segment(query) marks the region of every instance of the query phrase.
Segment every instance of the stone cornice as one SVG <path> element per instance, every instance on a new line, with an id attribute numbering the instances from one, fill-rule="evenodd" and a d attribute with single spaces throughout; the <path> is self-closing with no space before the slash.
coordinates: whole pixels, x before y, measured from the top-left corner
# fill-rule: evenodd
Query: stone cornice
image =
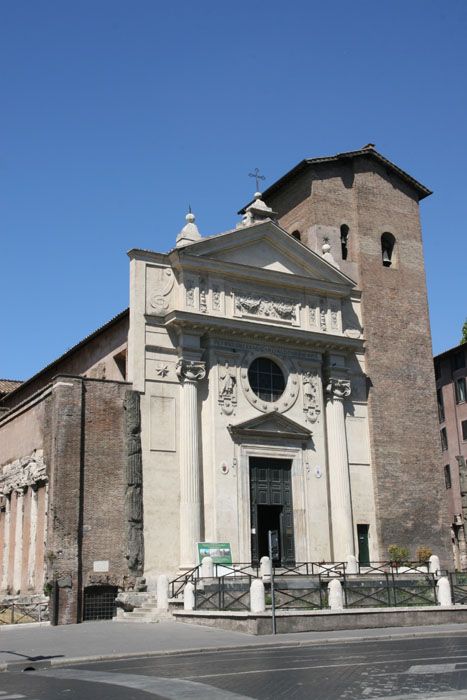
<path id="1" fill-rule="evenodd" d="M 270 341 L 275 341 L 289 345 L 311 346 L 318 351 L 353 351 L 364 352 L 364 340 L 351 338 L 345 336 L 321 333 L 295 328 L 291 331 L 290 327 L 283 327 L 276 325 L 247 320 L 227 319 L 225 317 L 207 316 L 203 314 L 176 310 L 165 316 L 165 327 L 177 329 L 189 329 L 229 336 L 240 336 L 253 339 L 261 338 Z M 149 318 L 146 319 L 149 325 Z"/>

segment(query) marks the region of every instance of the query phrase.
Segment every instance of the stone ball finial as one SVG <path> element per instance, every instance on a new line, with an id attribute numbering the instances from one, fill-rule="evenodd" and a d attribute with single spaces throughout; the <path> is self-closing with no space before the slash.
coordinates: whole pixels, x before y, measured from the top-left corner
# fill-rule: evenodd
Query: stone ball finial
<path id="1" fill-rule="evenodd" d="M 256 193 L 255 191 L 254 198 L 257 199 L 262 199 L 262 193 L 257 191 Z"/>
<path id="2" fill-rule="evenodd" d="M 185 220 L 189 223 L 191 223 L 195 222 L 195 216 L 191 211 L 185 216 Z"/>

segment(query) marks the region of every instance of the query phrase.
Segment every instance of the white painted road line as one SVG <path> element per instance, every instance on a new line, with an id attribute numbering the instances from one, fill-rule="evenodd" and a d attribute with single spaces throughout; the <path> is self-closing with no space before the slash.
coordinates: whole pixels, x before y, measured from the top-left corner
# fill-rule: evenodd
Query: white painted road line
<path id="1" fill-rule="evenodd" d="M 248 696 L 244 696 L 200 683 L 191 681 L 131 674 L 68 669 L 55 669 L 51 670 L 39 671 L 37 675 L 62 679 L 84 681 L 94 683 L 103 683 L 131 688 L 143 691 L 150 694 L 162 696 L 168 700 L 253 700 Z"/>

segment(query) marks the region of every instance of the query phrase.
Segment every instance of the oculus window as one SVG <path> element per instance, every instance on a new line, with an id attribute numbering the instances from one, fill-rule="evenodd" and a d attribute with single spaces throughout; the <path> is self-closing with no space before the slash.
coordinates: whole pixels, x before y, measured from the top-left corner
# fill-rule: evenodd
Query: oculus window
<path id="1" fill-rule="evenodd" d="M 274 402 L 278 400 L 284 392 L 286 384 L 284 374 L 280 367 L 275 362 L 268 358 L 260 358 L 254 360 L 251 364 L 248 371 L 248 378 L 251 389 L 258 397 L 265 401 Z"/>

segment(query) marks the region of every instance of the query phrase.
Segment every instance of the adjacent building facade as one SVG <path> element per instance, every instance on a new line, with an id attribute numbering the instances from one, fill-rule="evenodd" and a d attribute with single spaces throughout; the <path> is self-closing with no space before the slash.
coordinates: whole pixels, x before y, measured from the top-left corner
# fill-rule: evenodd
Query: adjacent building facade
<path id="1" fill-rule="evenodd" d="M 437 394 L 440 440 L 442 451 L 440 462 L 440 469 L 444 475 L 447 500 L 449 508 L 449 519 L 454 560 L 456 569 L 467 570 L 467 550 L 465 524 L 467 520 L 467 353 L 467 344 L 462 344 L 434 357 Z"/>
<path id="2" fill-rule="evenodd" d="M 358 151 L 304 161 L 241 210 L 242 220 L 234 230 L 202 239 L 191 214 L 170 253 L 130 250 L 130 307 L 39 374 L 12 391 L 1 401 L 0 448 L 3 547 L 2 590 L 13 594 L 37 591 L 44 581 L 58 580 L 62 588 L 61 621 L 78 621 L 83 615 L 86 588 L 107 584 L 124 591 L 139 587 L 143 576 L 150 589 L 161 572 L 173 576 L 198 564 L 197 542 L 229 542 L 236 562 L 256 562 L 267 552 L 267 531 L 279 531 L 279 564 L 307 561 L 342 561 L 355 554 L 361 562 L 386 560 L 388 544 L 408 545 L 414 557 L 417 546 L 429 545 L 449 567 L 451 556 L 437 428 L 436 404 L 418 203 L 431 192 L 378 153 L 371 144 Z"/>

